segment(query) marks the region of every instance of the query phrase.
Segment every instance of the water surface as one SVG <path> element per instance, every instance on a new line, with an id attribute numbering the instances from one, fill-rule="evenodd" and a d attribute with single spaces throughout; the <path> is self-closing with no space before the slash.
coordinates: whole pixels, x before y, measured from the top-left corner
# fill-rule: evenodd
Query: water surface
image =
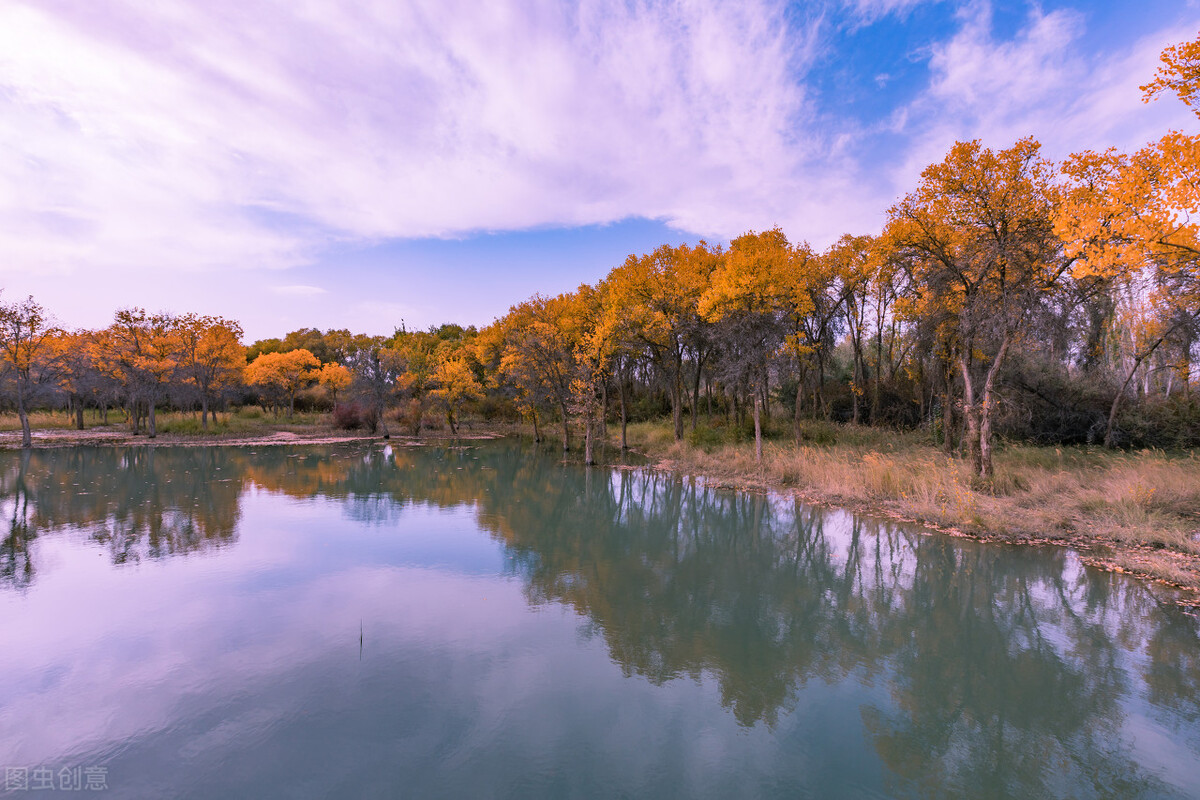
<path id="1" fill-rule="evenodd" d="M 1067 551 L 982 546 L 765 495 L 735 493 L 643 468 L 583 468 L 513 441 L 452 447 L 80 448 L 0 455 L 0 779 L 91 768 L 112 797 L 924 797 L 1200 797 L 1200 641 L 1196 622 L 1131 580 L 1085 571 Z"/>

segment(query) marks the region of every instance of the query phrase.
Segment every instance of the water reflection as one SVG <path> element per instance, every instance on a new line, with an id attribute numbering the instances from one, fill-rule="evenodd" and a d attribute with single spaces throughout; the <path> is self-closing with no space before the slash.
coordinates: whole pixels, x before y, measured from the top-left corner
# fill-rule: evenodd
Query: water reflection
<path id="1" fill-rule="evenodd" d="M 519 578 L 529 606 L 568 606 L 624 673 L 659 687 L 680 679 L 715 681 L 721 703 L 741 726 L 790 735 L 809 687 L 855 686 L 857 720 L 883 771 L 888 793 L 927 796 L 1184 796 L 1200 777 L 1200 640 L 1194 620 L 1158 604 L 1143 587 L 1117 577 L 1084 572 L 1065 551 L 989 548 L 771 497 L 730 492 L 653 470 L 580 468 L 511 442 L 473 447 L 69 449 L 0 454 L 0 488 L 8 533 L 0 557 L 0 575 L 7 586 L 29 590 L 39 573 L 35 540 L 49 532 L 87 536 L 117 565 L 190 553 L 216 552 L 250 533 L 241 529 L 241 506 L 250 491 L 302 500 L 335 499 L 353 522 L 378 528 L 400 524 L 412 506 L 472 509 L 479 526 L 502 545 L 509 575 Z M 1168 735 L 1183 758 L 1154 763 L 1136 735 L 1149 730 Z"/>

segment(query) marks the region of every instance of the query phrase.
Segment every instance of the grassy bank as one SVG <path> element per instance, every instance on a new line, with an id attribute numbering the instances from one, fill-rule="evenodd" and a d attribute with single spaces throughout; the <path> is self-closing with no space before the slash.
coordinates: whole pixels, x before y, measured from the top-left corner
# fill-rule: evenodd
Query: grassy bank
<path id="1" fill-rule="evenodd" d="M 1134 574 L 1200 592 L 1200 460 L 1195 452 L 1116 452 L 1093 448 L 1051 448 L 1004 444 L 996 450 L 996 478 L 986 484 L 972 479 L 967 462 L 941 453 L 923 434 L 819 423 L 806 424 L 799 448 L 789 432 L 778 431 L 765 448 L 762 465 L 755 463 L 753 441 L 730 441 L 727 432 L 702 428 L 676 444 L 667 424 L 645 423 L 630 427 L 630 444 L 666 466 L 732 486 L 792 490 L 813 501 L 884 513 L 975 538 L 1016 543 L 1049 543 L 1077 547 L 1094 566 Z"/>

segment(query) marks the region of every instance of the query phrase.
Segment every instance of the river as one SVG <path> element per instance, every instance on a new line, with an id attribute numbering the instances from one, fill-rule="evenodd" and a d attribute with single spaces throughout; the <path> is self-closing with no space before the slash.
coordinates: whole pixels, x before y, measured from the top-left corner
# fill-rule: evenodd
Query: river
<path id="1" fill-rule="evenodd" d="M 735 492 L 633 464 L 588 468 L 516 440 L 421 446 L 70 448 L 0 453 L 0 792 L 14 797 L 49 789 L 103 789 L 106 797 L 1200 797 L 1200 630 L 1197 621 L 1128 578 L 1083 569 L 1070 551 L 981 545 L 850 513 L 814 508 L 782 496 Z"/>

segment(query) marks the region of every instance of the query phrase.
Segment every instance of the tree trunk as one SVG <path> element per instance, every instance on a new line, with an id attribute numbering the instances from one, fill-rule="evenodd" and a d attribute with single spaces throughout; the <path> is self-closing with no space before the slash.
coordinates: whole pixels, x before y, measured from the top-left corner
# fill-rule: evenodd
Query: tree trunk
<path id="1" fill-rule="evenodd" d="M 763 453 L 762 438 L 761 415 L 761 397 L 758 391 L 754 390 L 753 414 L 755 431 L 755 450 L 757 463 L 761 465 Z"/>
<path id="2" fill-rule="evenodd" d="M 818 369 L 818 376 L 816 392 L 816 398 L 825 419 L 828 420 L 830 416 L 829 409 L 825 400 L 823 391 L 825 380 L 825 363 L 823 346 L 817 349 Z"/>
<path id="3" fill-rule="evenodd" d="M 882 332 L 880 331 L 877 337 L 875 373 L 873 382 L 873 386 L 871 408 L 871 425 L 876 424 L 879 416 L 882 370 Z"/>
<path id="4" fill-rule="evenodd" d="M 387 425 L 385 412 L 386 410 L 386 404 L 382 401 L 377 402 L 377 425 L 381 428 L 383 439 L 390 440 L 390 432 Z"/>
<path id="5" fill-rule="evenodd" d="M 627 414 L 626 385 L 624 379 L 620 380 L 620 402 L 621 424 L 621 447 L 622 451 L 628 450 L 627 441 Z"/>
<path id="6" fill-rule="evenodd" d="M 25 403 L 25 390 L 22 378 L 19 374 L 17 377 L 17 400 L 18 412 L 22 433 L 22 448 L 32 448 L 31 428 Z"/>
<path id="7" fill-rule="evenodd" d="M 954 440 L 953 432 L 955 428 L 954 417 L 953 375 L 954 365 L 948 358 L 943 367 L 944 390 L 943 421 L 943 450 L 948 456 L 953 452 Z"/>
<path id="8" fill-rule="evenodd" d="M 954 426 L 954 418 L 952 384 L 948 379 L 945 385 L 943 407 L 943 450 L 948 455 L 952 453 L 954 445 L 954 438 L 953 434 Z"/>
<path id="9" fill-rule="evenodd" d="M 539 443 L 542 441 L 538 425 L 538 414 L 537 414 L 536 408 L 531 410 L 531 415 L 534 432 L 534 439 L 535 443 Z"/>
<path id="10" fill-rule="evenodd" d="M 156 420 L 156 404 L 152 399 L 148 404 L 148 432 L 149 438 L 153 439 L 157 437 Z"/>
<path id="11" fill-rule="evenodd" d="M 75 400 L 75 414 L 76 430 L 84 430 L 85 426 L 84 417 L 84 406 L 83 399 L 80 397 Z"/>
<path id="12" fill-rule="evenodd" d="M 1148 350 L 1136 357 L 1134 363 L 1121 387 L 1114 398 L 1108 417 L 1103 444 L 1107 448 L 1115 448 L 1115 421 L 1121 399 L 1143 361 L 1148 357 L 1162 344 L 1166 337 L 1164 336 L 1158 339 Z"/>
<path id="13" fill-rule="evenodd" d="M 797 385 L 793 421 L 795 443 L 798 448 L 801 443 L 801 426 L 802 400 L 804 387 L 802 379 Z"/>
<path id="14" fill-rule="evenodd" d="M 569 452 L 569 420 L 566 405 L 565 403 L 560 403 L 560 409 L 562 420 L 562 434 L 563 452 Z"/>
<path id="15" fill-rule="evenodd" d="M 457 428 L 455 422 L 454 415 L 452 410 L 448 408 L 447 411 L 447 421 L 451 429 L 452 435 L 457 435 Z"/>
<path id="16" fill-rule="evenodd" d="M 601 400 L 600 413 L 597 422 L 598 422 L 599 434 L 602 439 L 607 439 L 608 392 L 608 380 L 606 377 L 601 384 Z"/>
<path id="17" fill-rule="evenodd" d="M 1011 337 L 1006 334 L 986 377 L 981 402 L 979 440 L 979 477 L 989 479 L 995 475 L 992 460 L 992 429 L 991 422 L 994 403 L 994 389 L 995 381 L 1003 362 L 1010 344 Z"/>
<path id="18" fill-rule="evenodd" d="M 959 356 L 960 369 L 964 378 L 963 402 L 967 428 L 965 438 L 970 455 L 973 461 L 973 474 L 980 474 L 982 467 L 980 460 L 979 445 L 979 410 L 975 403 L 975 395 L 967 353 Z M 969 348 L 964 347 L 965 352 L 969 353 Z"/>
<path id="19" fill-rule="evenodd" d="M 584 464 L 590 466 L 595 464 L 593 456 L 593 421 L 594 413 L 589 404 L 585 417 L 585 441 Z"/>
<path id="20" fill-rule="evenodd" d="M 697 430 L 702 372 L 701 363 L 698 358 L 697 362 L 695 378 L 693 384 L 691 414 L 691 429 L 693 433 Z"/>
<path id="21" fill-rule="evenodd" d="M 208 416 L 209 413 L 208 408 L 208 397 L 206 393 L 202 393 L 201 409 L 202 411 L 202 428 L 206 433 L 209 429 Z"/>
<path id="22" fill-rule="evenodd" d="M 674 425 L 674 438 L 677 443 L 683 439 L 683 427 L 682 404 L 683 391 L 682 378 L 682 363 L 677 363 L 672 388 L 673 419 Z"/>

